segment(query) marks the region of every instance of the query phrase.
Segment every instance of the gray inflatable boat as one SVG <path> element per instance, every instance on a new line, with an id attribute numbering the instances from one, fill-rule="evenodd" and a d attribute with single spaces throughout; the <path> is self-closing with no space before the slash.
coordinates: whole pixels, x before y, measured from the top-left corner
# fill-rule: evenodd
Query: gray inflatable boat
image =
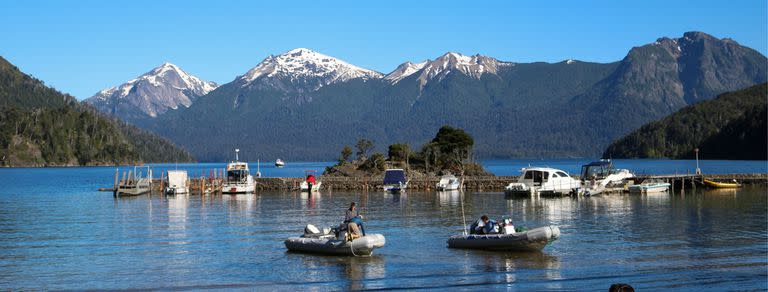
<path id="1" fill-rule="evenodd" d="M 447 242 L 450 248 L 476 249 L 504 251 L 541 251 L 546 245 L 555 240 L 560 236 L 560 229 L 556 226 L 545 226 L 522 232 L 510 234 L 493 234 L 479 235 L 475 234 L 467 235 L 458 235 L 450 237 Z"/>
<path id="2" fill-rule="evenodd" d="M 286 248 L 290 251 L 299 252 L 314 253 L 330 255 L 355 256 L 370 256 L 376 248 L 383 247 L 386 243 L 384 235 L 378 234 L 368 234 L 350 241 L 345 240 L 346 234 L 342 233 L 337 237 L 329 228 L 321 232 L 311 225 L 308 225 L 303 235 L 299 237 L 291 237 L 284 241 Z"/>

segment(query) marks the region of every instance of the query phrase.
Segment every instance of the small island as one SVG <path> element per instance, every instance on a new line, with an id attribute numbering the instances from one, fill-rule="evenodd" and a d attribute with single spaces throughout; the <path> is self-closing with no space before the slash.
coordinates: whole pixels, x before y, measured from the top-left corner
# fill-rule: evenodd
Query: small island
<path id="1" fill-rule="evenodd" d="M 353 149 L 346 145 L 342 150 L 336 165 L 326 168 L 323 177 L 380 177 L 387 168 L 401 168 L 405 170 L 410 178 L 427 179 L 447 174 L 452 174 L 458 176 L 494 176 L 477 163 L 472 160 L 472 150 L 475 140 L 463 130 L 446 125 L 441 127 L 434 138 L 422 146 L 419 151 L 413 151 L 408 143 L 398 143 L 387 146 L 387 156 L 380 152 L 371 152 L 375 147 L 374 142 L 367 139 L 359 139 L 355 145 L 355 152 L 356 158 L 352 159 Z"/>

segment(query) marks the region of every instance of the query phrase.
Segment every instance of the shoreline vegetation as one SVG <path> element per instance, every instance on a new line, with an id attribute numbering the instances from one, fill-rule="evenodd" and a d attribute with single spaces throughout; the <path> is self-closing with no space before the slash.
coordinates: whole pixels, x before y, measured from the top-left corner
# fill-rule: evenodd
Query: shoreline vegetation
<path id="1" fill-rule="evenodd" d="M 20 71 L 17 67 L 0 57 L 0 166 L 5 167 L 89 166 L 122 165 L 168 161 L 193 162 L 194 158 L 186 151 L 175 146 L 171 141 L 102 113 L 88 105 L 77 101 L 74 97 L 47 86 L 41 81 Z"/>
<path id="2" fill-rule="evenodd" d="M 381 177 L 386 169 L 399 168 L 406 170 L 408 177 L 412 179 L 420 179 L 449 174 L 460 176 L 495 176 L 487 171 L 478 163 L 473 160 L 472 151 L 474 144 L 474 139 L 463 130 L 446 125 L 441 127 L 433 139 L 429 142 L 423 145 L 419 151 L 414 151 L 408 143 L 398 143 L 387 146 L 387 156 L 380 152 L 372 152 L 375 146 L 373 141 L 363 138 L 359 139 L 355 145 L 355 152 L 356 158 L 352 159 L 353 150 L 350 146 L 346 146 L 342 149 L 336 164 L 327 168 L 323 173 L 323 177 L 347 177 L 360 178 Z"/>

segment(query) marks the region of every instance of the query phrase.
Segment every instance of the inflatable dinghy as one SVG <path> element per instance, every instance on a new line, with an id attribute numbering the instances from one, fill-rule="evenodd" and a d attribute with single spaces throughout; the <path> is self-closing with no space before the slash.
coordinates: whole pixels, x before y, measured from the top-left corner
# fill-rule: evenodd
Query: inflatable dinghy
<path id="1" fill-rule="evenodd" d="M 350 241 L 346 239 L 347 235 L 345 231 L 337 234 L 330 229 L 326 229 L 321 232 L 314 226 L 310 224 L 305 229 L 305 233 L 299 237 L 291 237 L 284 241 L 286 248 L 290 251 L 312 253 L 331 255 L 356 256 L 370 256 L 373 252 L 375 248 L 379 248 L 385 246 L 385 237 L 380 234 L 368 234 Z"/>
<path id="2" fill-rule="evenodd" d="M 556 239 L 560 236 L 560 229 L 556 226 L 545 226 L 522 232 L 510 234 L 488 234 L 482 235 L 476 234 L 451 236 L 448 240 L 448 246 L 452 248 L 475 249 L 505 251 L 540 251 L 548 244 Z"/>

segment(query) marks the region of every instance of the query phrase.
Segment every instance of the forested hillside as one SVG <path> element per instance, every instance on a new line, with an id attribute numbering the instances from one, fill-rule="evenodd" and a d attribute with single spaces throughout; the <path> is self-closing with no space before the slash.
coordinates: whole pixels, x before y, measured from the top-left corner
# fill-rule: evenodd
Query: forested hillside
<path id="1" fill-rule="evenodd" d="M 119 121 L 106 117 L 89 106 L 80 104 L 72 97 L 45 86 L 43 82 L 25 74 L 0 56 L 0 166 L 37 166 L 126 164 L 146 162 L 191 161 L 192 157 L 185 151 L 178 148 L 168 141 L 164 139 Z"/>
<path id="2" fill-rule="evenodd" d="M 742 90 L 723 94 L 714 99 L 689 106 L 661 120 L 652 122 L 611 144 L 604 153 L 604 157 L 621 158 L 693 158 L 695 148 L 699 148 L 701 159 L 752 159 L 765 160 L 768 149 L 768 129 L 766 122 L 766 110 L 768 106 L 768 87 L 765 83 Z"/>

